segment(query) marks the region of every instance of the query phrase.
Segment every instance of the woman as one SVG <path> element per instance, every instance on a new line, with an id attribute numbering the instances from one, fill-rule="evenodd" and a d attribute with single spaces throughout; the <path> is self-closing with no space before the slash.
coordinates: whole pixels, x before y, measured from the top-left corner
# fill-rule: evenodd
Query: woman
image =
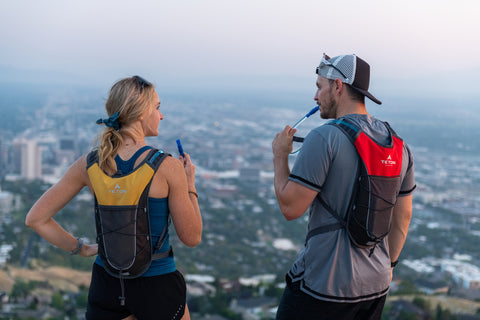
<path id="1" fill-rule="evenodd" d="M 191 319 L 186 304 L 186 286 L 183 277 L 177 270 L 172 256 L 153 261 L 149 269 L 139 278 L 124 280 L 125 305 L 121 306 L 118 299 L 122 285 L 118 279 L 108 274 L 103 267 L 101 259 L 97 256 L 92 271 L 92 278 L 90 286 L 86 319 Z M 106 128 L 101 134 L 98 149 L 99 166 L 106 173 L 111 176 L 118 172 L 125 174 L 134 170 L 145 158 L 151 148 L 144 143 L 147 136 L 157 136 L 159 123 L 163 116 L 159 109 L 160 101 L 153 85 L 139 76 L 119 80 L 113 85 L 106 103 L 107 119 L 101 119 L 96 123 L 105 124 Z M 148 199 L 150 214 L 152 238 L 159 235 L 165 225 L 170 214 L 178 237 L 186 246 L 193 247 L 201 242 L 202 223 L 195 186 L 195 167 L 187 153 L 177 159 L 167 156 L 153 177 Z M 88 186 L 93 195 L 93 188 L 87 172 L 87 155 L 83 155 L 72 165 L 58 183 L 51 187 L 33 206 L 26 217 L 26 225 L 32 228 L 48 242 L 73 254 L 89 257 L 98 254 L 98 244 L 83 244 L 81 240 L 68 233 L 53 219 L 54 215 L 79 193 L 84 186 Z M 169 247 L 168 236 L 162 248 Z"/>

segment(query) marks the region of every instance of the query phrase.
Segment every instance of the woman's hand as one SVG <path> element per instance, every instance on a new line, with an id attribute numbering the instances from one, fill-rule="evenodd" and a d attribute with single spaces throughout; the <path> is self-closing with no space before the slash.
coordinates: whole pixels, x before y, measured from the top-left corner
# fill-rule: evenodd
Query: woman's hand
<path id="1" fill-rule="evenodd" d="M 172 159 L 170 168 L 165 167 L 162 169 L 166 176 L 169 188 L 168 200 L 173 223 L 179 238 L 184 244 L 190 247 L 194 247 L 201 242 L 202 228 L 202 222 L 200 210 L 198 204 L 198 198 L 197 191 L 195 187 L 195 166 L 191 161 L 189 154 L 184 153 L 184 156 L 179 156 L 179 161 Z"/>
<path id="2" fill-rule="evenodd" d="M 185 157 L 179 156 L 180 162 L 181 160 L 184 165 L 184 169 L 187 177 L 187 181 L 189 190 L 194 191 L 195 191 L 195 166 L 191 161 L 191 159 L 188 153 L 184 153 Z"/>
<path id="3" fill-rule="evenodd" d="M 85 257 L 89 257 L 94 256 L 98 254 L 98 244 L 83 244 L 83 245 L 79 253 L 80 256 Z"/>

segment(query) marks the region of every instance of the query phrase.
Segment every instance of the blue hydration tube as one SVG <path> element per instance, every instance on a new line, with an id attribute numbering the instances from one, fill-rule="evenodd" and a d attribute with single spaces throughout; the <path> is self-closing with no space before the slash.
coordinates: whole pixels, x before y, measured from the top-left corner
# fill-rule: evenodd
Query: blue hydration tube
<path id="1" fill-rule="evenodd" d="M 316 106 L 310 110 L 306 115 L 295 123 L 292 127 L 293 130 L 295 128 L 302 123 L 309 117 L 314 114 L 319 110 L 319 106 Z"/>
<path id="2" fill-rule="evenodd" d="M 184 153 L 183 148 L 181 144 L 180 139 L 177 139 L 176 141 L 178 150 L 180 155 L 184 158 Z"/>
<path id="3" fill-rule="evenodd" d="M 309 117 L 319 111 L 319 106 L 316 106 L 313 108 L 299 120 L 292 126 L 292 130 L 293 129 L 297 127 L 302 123 Z M 293 139 L 294 142 L 303 143 L 304 138 L 302 137 L 300 137 L 294 136 Z M 289 154 L 295 154 L 299 152 L 300 150 L 300 148 L 295 151 L 293 151 Z"/>

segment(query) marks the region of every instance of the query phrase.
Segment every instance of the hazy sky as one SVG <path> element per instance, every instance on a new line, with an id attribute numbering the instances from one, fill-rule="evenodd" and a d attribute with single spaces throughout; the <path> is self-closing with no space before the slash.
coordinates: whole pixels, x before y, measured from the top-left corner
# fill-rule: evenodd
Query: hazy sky
<path id="1" fill-rule="evenodd" d="M 141 74 L 160 83 L 220 82 L 235 78 L 237 82 L 253 83 L 281 78 L 288 83 L 303 83 L 304 79 L 310 80 L 323 52 L 333 56 L 345 53 L 355 53 L 371 64 L 372 70 L 371 87 L 388 92 L 407 88 L 420 92 L 424 90 L 430 94 L 466 93 L 478 95 L 480 67 L 480 0 L 406 0 L 400 1 L 378 0 L 350 0 L 336 1 L 306 0 L 285 1 L 279 0 L 179 0 L 175 1 L 73 0 L 0 0 L 0 70 L 11 72 L 18 72 L 21 77 L 31 71 L 84 81 L 111 82 L 125 75 Z"/>

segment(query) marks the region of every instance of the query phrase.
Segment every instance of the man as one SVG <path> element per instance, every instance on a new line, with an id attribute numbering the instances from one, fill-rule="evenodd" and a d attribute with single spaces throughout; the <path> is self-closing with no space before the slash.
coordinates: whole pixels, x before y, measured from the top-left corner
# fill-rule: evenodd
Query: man
<path id="1" fill-rule="evenodd" d="M 356 247 L 350 240 L 345 228 L 319 234 L 307 239 L 305 246 L 286 276 L 287 284 L 277 312 L 277 319 L 380 319 L 393 271 L 405 241 L 412 213 L 412 194 L 415 188 L 413 164 L 413 158 L 408 146 L 404 143 L 402 166 L 400 175 L 401 183 L 400 192 L 393 210 L 392 227 L 388 236 L 379 243 L 374 250 Z M 337 221 L 321 202 L 318 195 L 341 217 L 345 217 L 357 178 L 359 159 L 354 146 L 346 135 L 338 128 L 332 125 L 325 125 L 316 128 L 308 134 L 290 172 L 288 164 L 288 156 L 292 149 L 292 141 L 295 130 L 288 126 L 276 136 L 272 143 L 275 176 L 274 185 L 280 209 L 287 220 L 298 219 L 309 209 L 308 231 Z M 370 65 L 355 55 L 344 55 L 331 58 L 324 55 L 317 71 L 317 90 L 314 98 L 320 109 L 320 116 L 325 119 L 344 119 L 354 124 L 370 137 L 382 144 L 388 144 L 392 138 L 385 124 L 366 113 L 365 96 L 380 105 L 382 103 L 368 91 L 370 78 Z"/>

